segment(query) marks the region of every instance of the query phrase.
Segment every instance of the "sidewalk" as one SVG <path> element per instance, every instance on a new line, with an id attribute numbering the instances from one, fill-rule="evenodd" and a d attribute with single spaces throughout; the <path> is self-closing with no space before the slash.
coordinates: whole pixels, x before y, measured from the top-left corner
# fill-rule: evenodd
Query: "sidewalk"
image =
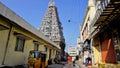
<path id="1" fill-rule="evenodd" d="M 80 68 L 89 68 L 85 66 L 82 62 L 78 61 L 76 61 L 76 63 L 79 67 Z"/>
<path id="2" fill-rule="evenodd" d="M 78 61 L 76 61 L 76 64 L 81 68 L 98 68 L 98 66 L 96 65 L 88 66 L 86 67 L 82 62 Z"/>

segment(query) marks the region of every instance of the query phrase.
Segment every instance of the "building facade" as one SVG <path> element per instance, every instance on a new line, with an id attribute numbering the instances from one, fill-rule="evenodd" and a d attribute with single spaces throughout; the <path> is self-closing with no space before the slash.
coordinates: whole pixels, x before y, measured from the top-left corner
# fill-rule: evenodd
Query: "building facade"
<path id="1" fill-rule="evenodd" d="M 88 5 L 87 7 L 85 16 L 81 27 L 81 32 L 80 30 L 81 34 L 81 42 L 83 42 L 83 50 L 82 48 L 83 52 L 82 50 L 83 55 L 81 56 L 83 56 L 82 61 L 83 59 L 83 63 L 85 63 L 85 61 L 88 56 L 92 58 L 91 55 L 92 57 L 91 53 L 92 51 L 90 43 L 91 39 L 88 37 L 90 37 L 90 33 L 91 29 L 90 30 L 90 25 L 95 13 L 95 8 L 93 6 L 93 2 L 90 2 L 93 0 L 89 0 Z"/>
<path id="2" fill-rule="evenodd" d="M 77 53 L 77 47 L 69 46 L 68 48 L 68 52 L 69 56 L 73 57 L 72 58 L 72 62 L 73 61 L 76 59 Z"/>
<path id="3" fill-rule="evenodd" d="M 93 29 L 95 30 L 91 33 L 93 36 L 92 40 L 93 39 L 92 43 L 93 41 L 93 46 L 96 46 L 94 47 L 99 53 L 100 57 L 99 57 L 100 59 L 98 60 L 102 67 L 102 64 L 106 64 L 105 65 L 104 67 L 108 67 L 119 68 L 120 66 L 119 62 L 120 60 L 119 61 L 120 55 L 120 51 L 119 46 L 120 48 L 119 39 L 120 38 L 119 35 L 120 37 L 119 32 L 119 27 L 118 25 L 120 24 L 119 21 L 118 23 L 119 19 L 120 8 L 117 7 L 120 7 L 120 1 L 116 0 L 112 1 L 114 0 L 105 0 L 101 1 L 94 1 L 94 5 L 95 4 L 97 4 L 97 6 L 95 5 L 96 11 L 96 13 L 92 23 L 91 22 L 91 27 L 95 27 L 97 29 Z M 95 62 L 97 62 L 96 60 Z"/>
<path id="4" fill-rule="evenodd" d="M 12 11 L 0 2 L 0 67 L 3 66 L 14 66 L 18 65 L 27 64 L 28 60 L 29 53 L 31 50 L 40 51 L 46 51 L 47 53 L 46 62 L 47 64 L 48 59 L 51 58 L 55 58 L 56 53 L 60 52 L 60 47 L 58 46 L 53 42 L 46 37 L 40 32 L 32 26 L 29 24 L 19 16 L 17 15 Z"/>
<path id="5" fill-rule="evenodd" d="M 83 55 L 83 42 L 82 42 L 80 37 L 78 37 L 77 42 L 77 54 L 80 58 L 81 60 L 81 56 Z"/>
<path id="6" fill-rule="evenodd" d="M 119 62 L 120 62 L 120 33 L 118 24 L 119 26 L 120 24 L 120 17 L 119 19 L 120 15 L 120 8 L 117 7 L 120 7 L 120 1 L 118 0 L 89 0 L 89 1 L 88 5 L 89 11 L 88 10 L 86 16 L 85 14 L 85 18 L 87 21 L 87 16 L 88 16 L 90 17 L 89 21 L 90 20 L 88 28 L 89 28 L 88 33 L 89 31 L 89 35 L 87 39 L 91 40 L 90 41 L 91 54 L 93 54 L 92 59 L 93 66 L 96 65 L 98 66 L 96 67 L 105 68 L 110 68 L 108 67 L 115 68 L 119 68 L 120 66 Z M 89 16 L 88 11 L 89 12 L 92 11 L 90 16 Z M 83 34 L 83 40 L 85 36 Z M 91 4 L 91 8 L 89 5 L 89 4 Z M 94 9 L 89 9 L 92 8 Z"/>
<path id="7" fill-rule="evenodd" d="M 48 8 L 46 13 L 43 19 L 39 30 L 47 37 L 54 42 L 59 46 L 61 47 L 61 55 L 65 54 L 64 53 L 65 45 L 65 41 L 62 30 L 63 30 L 63 28 L 58 16 L 57 7 L 56 9 L 55 2 L 52 0 L 51 0 L 48 5 Z"/>

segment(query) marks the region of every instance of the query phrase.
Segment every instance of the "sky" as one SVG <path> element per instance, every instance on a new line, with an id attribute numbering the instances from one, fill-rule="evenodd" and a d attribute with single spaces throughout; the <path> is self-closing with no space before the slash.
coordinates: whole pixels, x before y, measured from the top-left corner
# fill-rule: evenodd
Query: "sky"
<path id="1" fill-rule="evenodd" d="M 60 21 L 62 24 L 63 30 L 63 34 L 65 38 L 66 46 L 66 51 L 67 51 L 69 46 L 76 46 L 77 44 L 77 39 L 80 35 L 80 24 L 81 26 L 85 15 L 85 14 L 88 1 L 89 0 L 54 0 L 55 2 L 55 4 L 57 8 L 58 14 Z M 0 0 L 0 2 L 1 2 L 13 11 L 18 15 L 28 22 L 30 24 L 37 29 L 39 29 L 40 26 L 43 18 L 48 8 L 48 3 L 51 1 L 49 0 Z M 68 22 L 68 20 L 71 20 L 71 22 Z"/>

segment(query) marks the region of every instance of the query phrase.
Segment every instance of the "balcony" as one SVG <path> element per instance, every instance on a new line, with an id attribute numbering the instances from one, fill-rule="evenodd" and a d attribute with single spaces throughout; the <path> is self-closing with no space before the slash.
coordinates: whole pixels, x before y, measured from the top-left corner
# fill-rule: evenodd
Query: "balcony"
<path id="1" fill-rule="evenodd" d="M 98 26 L 102 26 L 109 23 L 110 22 L 116 18 L 120 15 L 120 0 L 105 0 L 101 2 L 98 2 L 96 13 L 94 19 L 93 19 L 91 24 L 90 27 Z"/>
<path id="2" fill-rule="evenodd" d="M 91 38 L 97 34 L 103 26 L 104 26 L 108 24 L 114 20 L 114 19 L 119 17 L 120 15 L 120 0 L 104 0 L 101 4 L 101 2 L 98 2 L 96 5 L 97 8 L 95 16 L 92 21 L 90 25 L 90 38 Z"/>

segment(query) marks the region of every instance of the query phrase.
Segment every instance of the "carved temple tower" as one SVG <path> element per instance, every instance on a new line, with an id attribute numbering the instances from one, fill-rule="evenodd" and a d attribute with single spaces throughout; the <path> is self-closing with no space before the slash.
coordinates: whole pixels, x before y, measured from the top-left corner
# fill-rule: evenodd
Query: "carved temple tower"
<path id="1" fill-rule="evenodd" d="M 61 54 L 63 57 L 64 53 L 65 45 L 65 41 L 62 30 L 63 30 L 62 26 L 60 25 L 62 25 L 59 19 L 57 9 L 55 5 L 55 2 L 52 0 L 51 0 L 48 5 L 48 8 L 46 13 L 43 19 L 39 30 L 47 37 L 54 42 L 59 46 L 61 47 Z"/>

